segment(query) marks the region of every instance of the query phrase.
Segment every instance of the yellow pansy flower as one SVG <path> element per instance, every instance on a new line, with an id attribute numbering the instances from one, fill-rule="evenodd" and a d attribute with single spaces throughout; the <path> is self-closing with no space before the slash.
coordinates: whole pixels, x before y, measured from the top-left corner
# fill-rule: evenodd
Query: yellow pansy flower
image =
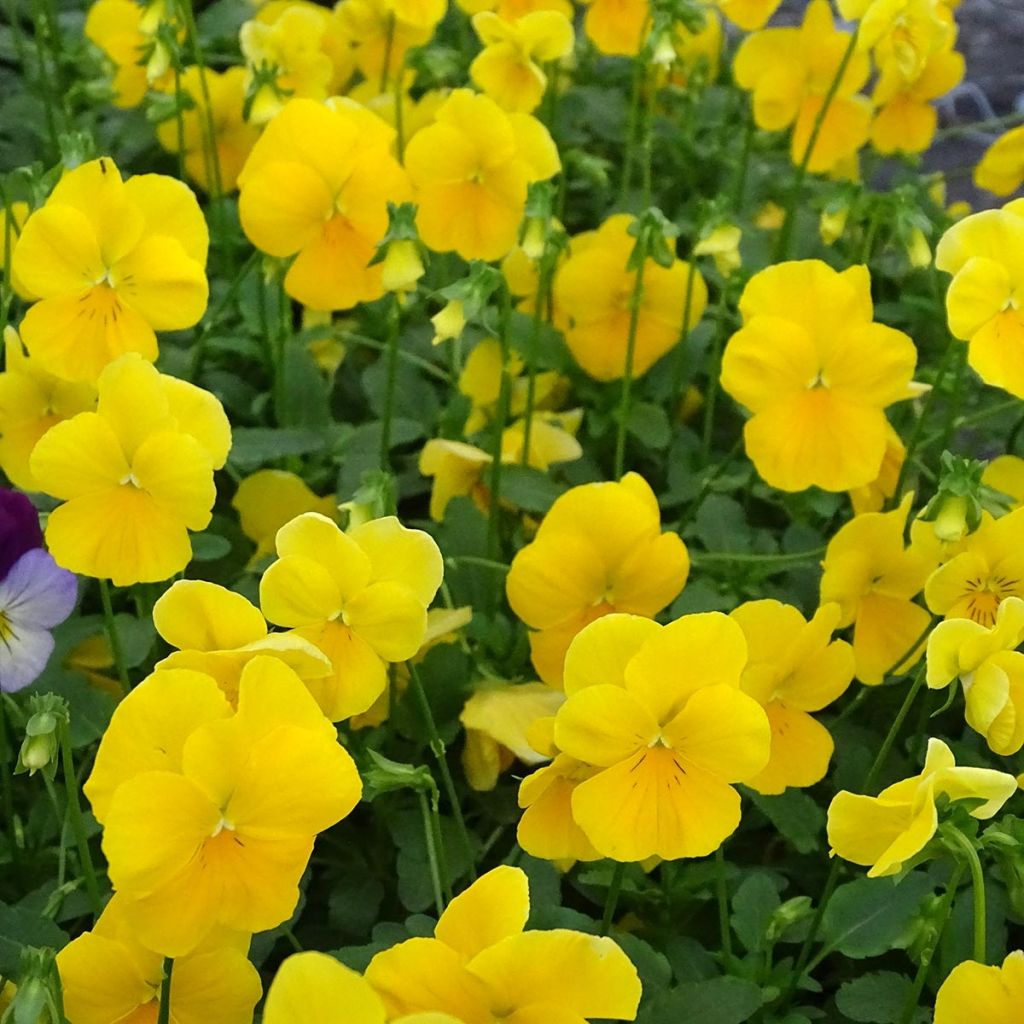
<path id="1" fill-rule="evenodd" d="M 253 565 L 273 555 L 275 538 L 279 529 L 301 513 L 314 511 L 333 519 L 337 517 L 337 502 L 333 496 L 318 497 L 298 475 L 283 470 L 262 469 L 241 480 L 231 504 L 238 512 L 243 533 L 257 545 L 251 561 Z"/>
<path id="2" fill-rule="evenodd" d="M 828 0 L 813 0 L 807 7 L 801 27 L 768 28 L 748 36 L 741 45 L 734 60 L 733 73 L 738 86 L 752 93 L 755 124 L 765 131 L 779 131 L 792 126 L 791 159 L 797 166 L 803 162 L 816 121 L 841 67 L 849 42 L 849 33 L 836 30 Z M 870 62 L 864 53 L 856 53 L 847 63 L 820 128 L 807 168 L 813 173 L 834 172 L 852 158 L 868 139 L 871 116 L 871 103 L 858 93 L 870 75 Z"/>
<path id="3" fill-rule="evenodd" d="M 1024 510 L 1017 510 L 997 519 L 983 511 L 980 527 L 965 538 L 956 549 L 956 553 L 930 576 L 925 587 L 925 598 L 929 608 L 936 614 L 949 618 L 966 618 L 987 627 L 994 625 L 1001 602 L 1009 597 L 1024 597 Z"/>
<path id="4" fill-rule="evenodd" d="M 440 551 L 429 534 L 405 528 L 394 516 L 372 520 L 343 533 L 335 522 L 317 513 L 305 513 L 281 528 L 276 538 L 277 559 L 264 574 L 260 587 L 261 608 L 269 621 L 288 627 L 329 656 L 335 671 L 323 680 L 309 680 L 308 685 L 326 715 L 336 721 L 367 710 L 387 687 L 386 663 L 404 661 L 414 656 L 426 637 L 427 609 L 442 581 L 443 567 Z"/>
<path id="5" fill-rule="evenodd" d="M 526 14 L 514 21 L 506 21 L 492 11 L 483 11 L 473 16 L 473 26 L 484 48 L 470 65 L 470 76 L 475 84 L 505 110 L 529 114 L 541 103 L 547 86 L 547 77 L 541 65 L 562 59 L 571 53 L 574 39 L 572 23 L 563 14 L 549 9 Z"/>
<path id="6" fill-rule="evenodd" d="M 1024 999 L 1024 952 L 1018 950 L 1010 953 L 1005 959 L 1001 967 L 989 966 L 968 960 L 957 965 L 940 988 L 936 998 L 934 1024 L 959 1024 L 972 1019 L 982 1024 L 1017 1024 Z"/>
<path id="7" fill-rule="evenodd" d="M 216 926 L 252 933 L 275 927 L 292 915 L 298 898 L 298 883 L 308 861 L 316 834 L 345 817 L 360 799 L 361 785 L 356 767 L 300 679 L 285 665 L 273 658 L 256 658 L 243 668 L 235 714 L 212 677 L 185 671 L 156 671 L 120 704 L 100 747 L 93 775 L 100 773 L 101 786 L 89 781 L 84 789 L 104 827 L 103 845 L 113 886 L 123 901 L 127 920 L 145 947 L 178 958 L 194 950 Z M 134 703 L 149 704 L 154 711 L 145 728 L 128 731 L 134 717 L 124 711 Z"/>
<path id="8" fill-rule="evenodd" d="M 696 31 L 691 31 L 682 21 L 674 25 L 670 38 L 676 61 L 670 70 L 669 81 L 673 84 L 686 85 L 693 73 L 702 66 L 702 82 L 713 82 L 717 79 L 722 52 L 723 25 L 721 17 L 712 6 L 704 10 L 704 25 Z"/>
<path id="9" fill-rule="evenodd" d="M 157 355 L 156 331 L 179 330 L 193 326 L 205 311 L 208 294 L 205 266 L 208 243 L 208 229 L 193 193 L 183 183 L 162 175 L 138 175 L 124 181 L 110 157 L 101 157 L 65 173 L 45 203 L 28 218 L 13 253 L 12 270 L 20 291 L 33 302 L 21 324 L 21 336 L 29 353 L 45 369 L 62 379 L 94 381 L 106 365 L 125 353 L 136 352 L 153 362 Z"/>
<path id="10" fill-rule="evenodd" d="M 51 427 L 79 413 L 96 408 L 96 389 L 89 383 L 64 381 L 43 369 L 26 355 L 16 331 L 7 326 L 4 330 L 5 369 L 0 375 L 0 467 L 14 486 L 29 492 L 40 490 L 30 469 L 30 457 L 37 442 Z"/>
<path id="11" fill-rule="evenodd" d="M 387 202 L 401 202 L 409 198 L 407 176 L 390 152 L 394 132 L 374 114 L 344 98 L 329 107 L 307 99 L 292 99 L 273 120 L 254 147 L 239 177 L 239 214 L 244 231 L 256 247 L 276 258 L 295 257 L 285 276 L 286 293 L 303 304 L 322 311 L 345 309 L 383 296 L 380 264 L 369 265 L 388 226 Z"/>
<path id="12" fill-rule="evenodd" d="M 951 12 L 943 0 L 838 0 L 838 9 L 844 19 L 859 22 L 857 45 L 859 51 L 873 50 L 878 66 L 893 64 L 907 81 L 919 76 L 929 56 L 938 50 L 951 45 L 956 31 Z"/>
<path id="13" fill-rule="evenodd" d="M 149 78 L 144 53 L 153 41 L 152 32 L 143 30 L 144 8 L 133 0 L 97 0 L 88 8 L 84 28 L 84 35 L 104 53 L 113 66 L 113 104 L 120 108 L 137 107 L 145 97 L 149 87 Z"/>
<path id="14" fill-rule="evenodd" d="M 567 652 L 564 677 L 567 700 L 556 715 L 553 738 L 559 750 L 599 771 L 575 787 L 571 797 L 573 818 L 601 854 L 620 861 L 639 861 L 654 856 L 669 859 L 704 856 L 714 851 L 740 823 L 740 796 L 730 784 L 754 779 L 768 764 L 771 739 L 769 720 L 759 703 L 740 689 L 740 677 L 747 660 L 747 646 L 739 624 L 719 612 L 685 616 L 665 627 L 639 616 L 617 615 L 603 617 L 580 632 Z"/>
<path id="15" fill-rule="evenodd" d="M 313 1020 L 320 1024 L 392 1024 L 464 1024 L 452 1016 L 442 1013 L 417 1014 L 389 1019 L 382 1001 L 363 977 L 328 954 L 306 950 L 288 957 L 278 969 L 267 996 L 263 1019 L 266 1024 L 298 1024 Z"/>
<path id="16" fill-rule="evenodd" d="M 722 360 L 721 383 L 726 392 L 753 414 L 744 427 L 746 450 L 761 477 L 774 488 L 798 492 L 814 485 L 833 492 L 866 486 L 878 477 L 887 450 L 888 424 L 884 411 L 888 405 L 913 396 L 912 378 L 916 362 L 916 347 L 907 334 L 874 322 L 869 273 L 865 266 L 854 266 L 840 273 L 818 260 L 783 262 L 759 272 L 747 283 L 739 303 L 744 326 L 729 339 Z"/>
<path id="17" fill-rule="evenodd" d="M 188 669 L 205 673 L 216 680 L 232 704 L 237 704 L 239 678 L 245 665 L 255 657 L 271 656 L 287 664 L 302 680 L 319 680 L 333 673 L 333 667 L 328 657 L 310 642 L 292 633 L 269 633 L 262 613 L 241 595 L 209 582 L 197 580 L 178 580 L 158 599 L 153 608 L 153 622 L 157 632 L 169 646 L 178 649 L 156 664 L 156 669 Z"/>
<path id="18" fill-rule="evenodd" d="M 952 38 L 950 48 L 937 51 L 927 56 L 919 74 L 908 82 L 894 61 L 882 65 L 872 98 L 878 108 L 871 126 L 871 141 L 874 148 L 881 154 L 906 153 L 921 153 L 928 149 L 934 139 L 938 120 L 937 111 L 930 101 L 945 95 L 963 79 L 965 68 L 964 57 L 952 48 Z"/>
<path id="19" fill-rule="evenodd" d="M 618 380 L 624 374 L 636 272 L 627 267 L 637 240 L 628 233 L 634 218 L 618 213 L 607 219 L 598 230 L 573 237 L 570 257 L 559 267 L 553 283 L 554 299 L 567 344 L 578 364 L 589 376 L 602 381 Z M 662 267 L 649 258 L 644 267 L 643 286 L 636 326 L 633 373 L 640 377 L 700 321 L 707 303 L 707 287 L 699 272 L 689 263 L 675 259 L 670 267 Z M 687 291 L 690 295 L 689 314 L 685 323 Z"/>
<path id="20" fill-rule="evenodd" d="M 925 764 L 921 774 L 893 784 L 874 797 L 840 791 L 833 800 L 828 811 L 828 834 L 832 854 L 859 865 L 869 866 L 868 877 L 898 874 L 905 864 L 919 854 L 933 837 L 938 828 L 937 798 L 941 795 L 953 802 L 964 800 L 980 802 L 968 812 L 979 820 L 992 818 L 1016 791 L 1017 785 L 1013 776 L 989 769 L 956 766 L 953 754 L 942 740 L 929 739 Z"/>
<path id="21" fill-rule="evenodd" d="M 820 711 L 843 694 L 854 676 L 854 658 L 849 643 L 831 638 L 841 614 L 838 604 L 827 604 L 820 608 L 809 622 L 793 607 L 771 599 L 747 602 L 733 611 L 730 617 L 740 625 L 747 643 L 748 659 L 740 679 L 740 687 L 765 709 L 771 728 L 770 761 L 760 773 L 746 783 L 762 794 L 780 794 L 788 787 L 809 787 L 825 777 L 834 747 L 831 735 L 809 712 Z"/>
<path id="22" fill-rule="evenodd" d="M 987 210 L 967 217 L 955 224 L 942 236 L 936 251 L 935 266 L 954 276 L 945 299 L 949 326 L 954 336 L 969 342 L 968 362 L 985 383 L 1001 388 L 1018 397 L 1024 397 L 1024 264 L 1024 200 L 1017 200 L 998 210 Z"/>
<path id="23" fill-rule="evenodd" d="M 126 919 L 120 897 L 114 896 L 92 930 L 75 938 L 57 954 L 56 962 L 62 985 L 65 1014 L 70 1024 L 112 1024 L 116 1022 L 142 1022 L 158 1018 L 164 963 L 161 955 L 142 946 Z M 194 952 L 175 961 L 174 968 L 171 1019 L 181 1024 L 250 1024 L 262 988 L 258 972 L 247 959 L 248 935 L 233 944 L 207 942 Z"/>
<path id="24" fill-rule="evenodd" d="M 239 35 L 240 46 L 247 65 L 243 84 L 246 91 L 253 90 L 257 73 L 274 75 L 272 81 L 264 81 L 255 91 L 251 101 L 250 120 L 257 124 L 265 124 L 278 113 L 290 97 L 305 98 L 322 101 L 339 91 L 351 76 L 354 66 L 347 34 L 340 20 L 328 10 L 306 0 L 272 0 L 262 6 L 254 18 L 242 25 Z"/>
<path id="25" fill-rule="evenodd" d="M 653 617 L 676 598 L 684 586 L 690 568 L 687 548 L 676 533 L 662 533 L 659 504 L 649 485 L 637 473 L 628 473 L 619 481 L 576 486 L 558 498 L 546 514 L 532 542 L 520 550 L 513 560 L 505 588 L 513 612 L 536 632 L 529 634 L 533 663 L 543 681 L 560 689 L 563 663 L 569 645 L 582 628 L 600 617 L 615 611 Z M 594 523 L 602 524 L 596 533 Z"/>
<path id="26" fill-rule="evenodd" d="M 475 446 L 456 440 L 438 438 L 427 441 L 420 453 L 418 467 L 421 474 L 433 479 L 430 501 L 429 514 L 434 521 L 442 522 L 448 505 L 454 497 L 470 497 L 480 510 L 486 510 L 490 502 L 490 492 L 484 478 L 493 457 L 489 453 Z"/>
<path id="27" fill-rule="evenodd" d="M 246 71 L 239 67 L 228 68 L 223 72 L 191 66 L 181 73 L 179 83 L 180 91 L 191 99 L 193 106 L 182 112 L 181 127 L 185 171 L 192 180 L 208 193 L 215 193 L 217 184 L 224 194 L 234 191 L 239 173 L 260 133 L 259 128 L 245 120 L 243 115 Z M 156 131 L 158 141 L 168 152 L 177 153 L 179 146 L 179 126 L 176 117 L 160 123 Z M 215 153 L 216 169 L 210 164 Z M 210 100 L 208 111 L 206 103 L 207 92 Z"/>
<path id="28" fill-rule="evenodd" d="M 435 123 L 418 131 L 406 147 L 405 164 L 414 187 L 414 200 L 418 203 L 417 226 L 423 243 L 438 252 L 453 250 L 466 259 L 498 260 L 516 245 L 530 183 L 550 178 L 561 168 L 557 148 L 543 124 L 528 114 L 504 112 L 491 98 L 457 88 L 437 111 Z"/>
<path id="29" fill-rule="evenodd" d="M 391 85 L 395 76 L 404 65 L 409 50 L 427 43 L 433 34 L 436 23 L 444 14 L 445 5 L 443 0 L 417 0 L 408 4 L 396 3 L 391 0 L 342 0 L 335 9 L 337 18 L 351 42 L 354 61 L 358 70 L 382 92 L 392 92 Z M 403 14 L 414 16 L 414 20 L 406 21 Z"/>
<path id="30" fill-rule="evenodd" d="M 1010 596 L 999 604 L 995 622 L 990 629 L 969 619 L 953 618 L 938 624 L 929 637 L 927 651 L 927 686 L 942 689 L 958 677 L 963 684 L 968 725 L 985 737 L 990 749 L 1003 756 L 1015 754 L 1024 744 L 1024 654 L 1016 650 L 1024 639 L 1024 600 Z"/>
<path id="31" fill-rule="evenodd" d="M 634 1020 L 642 988 L 634 966 L 613 939 L 567 930 L 523 931 L 531 909 L 526 874 L 518 868 L 503 866 L 486 873 L 450 903 L 438 921 L 433 938 L 413 938 L 375 955 L 364 975 L 384 1002 L 389 1021 L 411 1014 L 443 1012 L 470 1023 L 503 1018 L 510 1021 L 584 1021 L 591 1018 Z"/>
<path id="32" fill-rule="evenodd" d="M 1003 197 L 1011 195 L 1024 183 L 1024 126 L 1018 126 L 1007 131 L 992 143 L 986 150 L 974 171 L 974 182 L 979 187 Z"/>
<path id="33" fill-rule="evenodd" d="M 59 564 L 71 571 L 112 581 L 119 586 L 164 580 L 185 568 L 192 556 L 189 531 L 201 531 L 209 524 L 215 497 L 214 470 L 224 466 L 231 443 L 230 426 L 219 401 L 211 394 L 184 381 L 162 375 L 138 355 L 127 355 L 113 363 L 99 376 L 97 412 L 82 412 L 52 427 L 34 447 L 29 468 L 40 490 L 64 502 L 49 517 L 46 533 L 48 547 Z"/>
<path id="34" fill-rule="evenodd" d="M 536 721 L 554 715 L 565 696 L 542 683 L 483 685 L 466 701 L 459 719 L 467 733 L 462 760 L 467 780 L 472 788 L 478 791 L 489 791 L 495 787 L 499 776 L 517 760 L 529 766 L 536 766 L 549 759 L 534 749 L 528 740 L 528 732 Z"/>
<path id="35" fill-rule="evenodd" d="M 840 529 L 829 543 L 824 557 L 820 594 L 822 604 L 836 602 L 842 611 L 838 627 L 853 626 L 853 647 L 856 677 L 866 685 L 879 685 L 887 674 L 906 670 L 918 660 L 924 648 L 923 634 L 930 620 L 929 613 L 912 599 L 921 592 L 936 562 L 917 546 L 904 546 L 903 535 L 912 500 L 909 495 L 896 510 L 858 515 Z M 919 639 L 921 645 L 911 650 Z"/>

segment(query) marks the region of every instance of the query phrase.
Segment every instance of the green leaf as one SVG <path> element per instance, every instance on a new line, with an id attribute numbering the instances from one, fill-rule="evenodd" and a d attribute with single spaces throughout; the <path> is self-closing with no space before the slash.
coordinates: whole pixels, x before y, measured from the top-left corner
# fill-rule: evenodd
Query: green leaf
<path id="1" fill-rule="evenodd" d="M 732 928 L 748 951 L 759 952 L 765 948 L 768 929 L 773 913 L 781 905 L 778 884 L 774 877 L 764 872 L 758 872 L 748 876 L 741 884 L 732 899 Z"/>
<path id="2" fill-rule="evenodd" d="M 230 553 L 231 549 L 231 542 L 226 538 L 218 534 L 207 531 L 192 537 L 192 561 L 203 562 L 217 561 Z"/>
<path id="3" fill-rule="evenodd" d="M 751 531 L 747 523 L 743 507 L 734 499 L 726 495 L 711 494 L 701 504 L 696 515 L 694 532 L 697 538 L 710 552 L 717 553 L 722 552 L 726 553 L 749 552 L 751 548 Z"/>
<path id="4" fill-rule="evenodd" d="M 845 1016 L 859 1024 L 898 1024 L 903 1007 L 912 986 L 910 979 L 894 972 L 883 971 L 865 975 L 843 985 L 836 995 L 836 1005 Z"/>
<path id="5" fill-rule="evenodd" d="M 822 919 L 822 936 L 829 947 L 851 958 L 858 959 L 881 955 L 893 949 L 906 947 L 914 918 L 926 896 L 934 891 L 934 882 L 925 873 L 913 872 L 896 885 L 888 878 L 863 878 L 839 887 L 829 902 Z"/>
<path id="6" fill-rule="evenodd" d="M 744 1024 L 762 1006 L 761 990 L 751 982 L 732 977 L 719 977 L 708 980 L 685 983 L 654 998 L 637 1018 L 637 1024 Z"/>
<path id="7" fill-rule="evenodd" d="M 508 465 L 502 468 L 501 479 L 501 497 L 524 511 L 536 513 L 545 513 L 565 489 L 540 471 L 530 467 L 515 465 Z"/>
<path id="8" fill-rule="evenodd" d="M 627 429 L 631 434 L 650 447 L 656 450 L 664 450 L 671 442 L 671 429 L 666 412 L 663 408 L 652 403 L 641 402 L 635 404 L 630 408 Z"/>
<path id="9" fill-rule="evenodd" d="M 237 470 L 247 472 L 289 456 L 306 454 L 323 449 L 327 440 L 322 432 L 306 429 L 258 428 L 237 428 L 233 429 L 230 461 Z"/>
<path id="10" fill-rule="evenodd" d="M 778 796 L 765 796 L 751 791 L 751 800 L 798 853 L 807 854 L 818 850 L 825 823 L 825 814 L 819 805 L 804 791 L 790 788 Z"/>
<path id="11" fill-rule="evenodd" d="M 59 951 L 68 941 L 68 935 L 48 918 L 24 907 L 0 905 L 0 975 L 9 978 L 18 977 L 22 950 L 25 946 L 50 947 Z"/>
<path id="12" fill-rule="evenodd" d="M 292 339 L 286 343 L 280 372 L 281 376 L 280 385 L 275 391 L 275 407 L 277 421 L 284 427 L 317 429 L 326 427 L 331 421 L 328 384 L 324 375 L 316 364 L 307 346 Z"/>

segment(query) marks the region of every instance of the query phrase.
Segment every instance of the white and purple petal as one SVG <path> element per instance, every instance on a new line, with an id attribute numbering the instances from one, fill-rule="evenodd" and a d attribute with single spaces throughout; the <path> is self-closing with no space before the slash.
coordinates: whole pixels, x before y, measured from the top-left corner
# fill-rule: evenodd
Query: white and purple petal
<path id="1" fill-rule="evenodd" d="M 74 574 L 57 566 L 51 555 L 42 549 L 34 549 L 25 553 L 16 561 L 0 584 L 0 615 L 15 629 L 51 629 L 68 618 L 74 608 L 77 597 L 77 579 Z"/>
<path id="2" fill-rule="evenodd" d="M 55 646 L 54 638 L 46 628 L 13 627 L 9 624 L 0 624 L 0 690 L 11 692 L 19 690 L 34 682 L 44 670 Z"/>

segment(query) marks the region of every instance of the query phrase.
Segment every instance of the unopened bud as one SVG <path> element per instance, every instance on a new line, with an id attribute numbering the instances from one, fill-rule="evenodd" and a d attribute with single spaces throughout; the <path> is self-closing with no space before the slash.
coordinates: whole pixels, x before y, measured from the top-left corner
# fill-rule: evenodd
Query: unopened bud
<path id="1" fill-rule="evenodd" d="M 382 285 L 387 292 L 406 292 L 414 290 L 417 282 L 424 274 L 425 270 L 417 242 L 411 239 L 397 239 L 389 243 L 382 265 Z"/>
<path id="2" fill-rule="evenodd" d="M 439 344 L 450 339 L 454 340 L 460 337 L 466 323 L 464 303 L 461 299 L 451 299 L 440 311 L 431 318 L 435 331 L 433 344 Z"/>

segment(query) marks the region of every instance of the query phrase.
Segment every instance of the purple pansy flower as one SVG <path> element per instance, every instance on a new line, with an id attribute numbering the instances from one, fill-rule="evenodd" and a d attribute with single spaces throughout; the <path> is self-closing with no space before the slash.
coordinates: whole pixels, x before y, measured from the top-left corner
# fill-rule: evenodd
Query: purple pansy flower
<path id="1" fill-rule="evenodd" d="M 17 560 L 27 551 L 43 547 L 43 538 L 36 509 L 25 495 L 0 488 L 0 579 L 4 578 Z"/>
<path id="2" fill-rule="evenodd" d="M 0 689 L 9 692 L 21 689 L 33 682 L 44 670 L 55 645 L 50 631 L 72 613 L 77 596 L 77 583 L 75 575 L 57 566 L 50 554 L 43 549 L 37 513 L 24 496 L 0 489 Z"/>

